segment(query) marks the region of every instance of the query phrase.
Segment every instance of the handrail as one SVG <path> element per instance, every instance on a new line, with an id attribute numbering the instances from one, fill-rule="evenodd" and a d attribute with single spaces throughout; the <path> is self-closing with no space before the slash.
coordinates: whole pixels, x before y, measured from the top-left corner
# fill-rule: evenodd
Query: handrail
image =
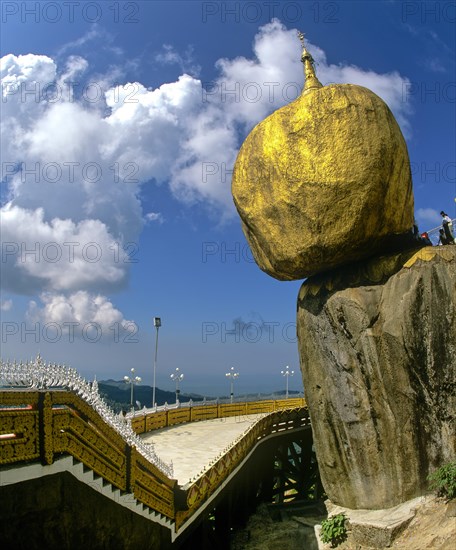
<path id="1" fill-rule="evenodd" d="M 0 361 L 0 387 L 15 388 L 20 390 L 29 389 L 68 389 L 76 393 L 84 401 L 100 414 L 103 420 L 117 432 L 127 444 L 134 446 L 141 455 L 170 477 L 174 476 L 171 464 L 167 464 L 156 455 L 153 446 L 146 445 L 131 428 L 130 424 L 120 415 L 115 414 L 108 406 L 99 394 L 97 381 L 90 383 L 83 379 L 75 369 L 50 363 L 46 364 L 39 355 L 36 359 L 25 363 L 19 363 L 7 361 Z"/>
<path id="2" fill-rule="evenodd" d="M 427 231 L 428 234 L 429 232 L 438 230 L 442 228 L 442 224 L 440 224 L 440 225 L 434 228 Z M 452 224 L 456 223 L 456 218 L 454 218 L 451 220 Z"/>
<path id="3" fill-rule="evenodd" d="M 438 234 L 439 230 L 443 227 L 441 223 L 440 225 L 427 231 L 426 231 L 433 245 L 437 245 L 438 241 Z M 451 220 L 451 222 L 454 228 L 456 225 L 456 218 L 455 218 Z"/>
<path id="4" fill-rule="evenodd" d="M 136 434 L 140 434 L 167 427 L 183 423 L 222 418 L 233 416 L 241 416 L 275 412 L 280 410 L 305 407 L 306 405 L 304 398 L 290 398 L 288 399 L 245 402 L 201 404 L 176 408 L 164 408 L 160 410 L 153 410 L 129 417 L 132 428 Z"/>
<path id="5" fill-rule="evenodd" d="M 276 400 L 284 400 L 289 398 L 279 396 L 276 394 L 267 394 L 269 395 L 247 396 L 241 396 L 231 401 L 231 397 L 221 398 L 217 398 L 209 400 L 205 398 L 201 400 L 191 400 L 184 402 L 180 401 L 175 403 L 170 404 L 166 402 L 162 405 L 153 407 L 145 407 L 126 412 L 126 418 L 131 419 L 140 415 L 148 414 L 173 409 L 179 409 L 187 407 L 203 406 L 223 404 L 234 403 L 254 402 Z M 290 399 L 303 398 L 303 392 L 296 392 L 295 396 Z"/>
<path id="6" fill-rule="evenodd" d="M 308 410 L 302 398 L 195 406 L 143 415 L 132 420 L 132 426 L 109 409 L 98 394 L 96 382 L 89 384 L 72 369 L 46 364 L 38 357 L 36 361 L 25 364 L 0 363 L 0 467 L 39 461 L 45 466 L 50 465 L 61 456 L 69 454 L 113 486 L 133 495 L 136 500 L 171 521 L 176 533 L 231 474 L 262 438 L 284 431 L 310 425 Z M 184 487 L 179 487 L 176 479 L 172 479 L 172 467 L 167 467 L 137 434 L 157 428 L 164 421 L 168 427 L 183 422 L 242 415 L 258 414 L 258 420 L 232 442 L 204 469 Z"/>
<path id="7" fill-rule="evenodd" d="M 0 390 L 0 412 L 1 428 L 0 432 L 3 436 L 0 440 L 0 466 L 40 460 L 43 465 L 50 465 L 63 454 L 70 454 L 111 484 L 124 491 L 133 493 L 137 499 L 154 508 L 159 513 L 171 519 L 175 518 L 174 495 L 177 482 L 165 473 L 153 462 L 144 457 L 135 443 L 137 438 L 131 443 L 126 442 L 122 434 L 107 422 L 94 407 L 70 390 L 32 390 Z"/>
<path id="8" fill-rule="evenodd" d="M 258 421 L 232 442 L 201 472 L 184 487 L 179 487 L 176 480 L 169 477 L 140 453 L 136 446 L 126 442 L 113 426 L 108 425 L 99 412 L 72 390 L 12 389 L 0 391 L 0 466 L 39 461 L 44 465 L 49 465 L 62 455 L 69 454 L 119 490 L 132 493 L 135 499 L 173 522 L 176 533 L 231 474 L 234 470 L 260 440 L 269 435 L 309 425 L 310 421 L 307 408 L 287 403 L 287 408 L 273 410 L 273 401 L 269 405 L 271 410 L 263 412 Z M 238 404 L 219 405 L 221 414 L 232 417 L 240 412 Z M 251 403 L 243 403 L 244 410 Z"/>

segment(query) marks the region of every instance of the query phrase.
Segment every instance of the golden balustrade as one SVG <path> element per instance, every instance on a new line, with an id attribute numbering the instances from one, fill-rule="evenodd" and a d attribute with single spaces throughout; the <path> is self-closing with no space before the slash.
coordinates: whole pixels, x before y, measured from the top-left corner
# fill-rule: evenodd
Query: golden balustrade
<path id="1" fill-rule="evenodd" d="M 302 408 L 306 407 L 305 399 L 301 398 L 288 398 L 290 399 L 241 402 L 218 404 L 204 404 L 187 406 L 154 412 L 144 413 L 140 412 L 131 418 L 131 425 L 134 431 L 139 434 L 183 423 L 235 416 L 242 416 L 273 412 L 286 409 Z"/>
<path id="2" fill-rule="evenodd" d="M 44 465 L 51 464 L 62 455 L 69 454 L 95 473 L 122 491 L 131 492 L 138 501 L 175 522 L 176 532 L 195 512 L 247 456 L 256 444 L 265 436 L 311 424 L 304 399 L 273 400 L 239 403 L 198 405 L 139 415 L 130 420 L 133 430 L 138 434 L 182 423 L 234 416 L 265 414 L 241 437 L 230 445 L 227 451 L 215 460 L 201 476 L 184 489 L 152 463 L 101 417 L 91 405 L 74 392 L 65 390 L 0 390 L 0 466 L 39 461 Z"/>
<path id="3" fill-rule="evenodd" d="M 311 425 L 307 408 L 303 406 L 295 409 L 279 408 L 262 418 L 256 423 L 198 478 L 187 489 L 187 510 L 176 510 L 176 526 L 177 530 L 187 521 L 218 487 L 236 468 L 247 456 L 258 442 L 269 435 Z M 230 413 L 232 409 L 221 404 L 222 412 Z M 259 405 L 260 401 L 255 403 Z"/>
<path id="4" fill-rule="evenodd" d="M 174 492 L 178 481 L 169 478 L 154 465 L 138 453 L 134 447 L 127 444 L 120 434 L 112 427 L 108 425 L 92 407 L 73 392 L 61 390 L 23 391 L 0 391 L 0 466 L 14 463 L 41 460 L 42 464 L 52 464 L 56 458 L 64 454 L 70 454 L 111 484 L 123 491 L 132 492 L 137 499 L 170 519 L 175 518 L 174 501 Z"/>

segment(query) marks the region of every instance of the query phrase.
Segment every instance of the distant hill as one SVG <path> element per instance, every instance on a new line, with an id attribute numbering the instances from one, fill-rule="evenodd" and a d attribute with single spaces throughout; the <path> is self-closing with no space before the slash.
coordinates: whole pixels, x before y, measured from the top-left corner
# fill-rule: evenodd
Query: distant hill
<path id="1" fill-rule="evenodd" d="M 116 412 L 130 409 L 130 393 L 131 389 L 130 385 L 121 380 L 118 381 L 110 379 L 109 380 L 99 381 L 98 386 L 100 394 L 111 408 Z M 134 388 L 134 402 L 139 401 L 142 407 L 152 407 L 152 401 L 153 387 L 146 385 L 136 385 Z M 175 403 L 176 399 L 175 392 L 162 390 L 156 387 L 156 401 L 159 406 L 167 403 L 170 405 Z M 180 402 L 188 402 L 190 399 L 196 402 L 201 401 L 205 398 L 199 394 L 189 393 L 191 394 L 180 393 Z M 237 395 L 236 400 L 243 397 L 249 400 L 268 397 L 262 394 L 252 393 L 243 396 Z M 281 398 L 285 398 L 285 390 L 281 390 L 273 393 L 275 397 Z M 302 392 L 289 390 L 289 397 L 298 397 Z M 221 399 L 229 399 L 229 396 L 221 396 Z M 213 397 L 207 397 L 208 400 L 216 399 Z"/>
<path id="2" fill-rule="evenodd" d="M 131 386 L 122 380 L 118 381 L 110 379 L 109 380 L 99 381 L 98 386 L 100 394 L 111 408 L 116 412 L 120 412 L 122 409 L 129 410 L 130 406 L 130 398 Z M 153 387 L 146 385 L 135 385 L 133 398 L 134 402 L 139 401 L 141 406 L 152 407 Z M 157 405 L 162 405 L 166 402 L 169 404 L 174 404 L 176 400 L 176 396 L 175 392 L 166 391 L 156 388 L 155 392 Z M 202 401 L 203 397 L 196 394 L 186 394 L 182 393 L 179 398 L 183 403 L 191 399 L 194 401 Z"/>

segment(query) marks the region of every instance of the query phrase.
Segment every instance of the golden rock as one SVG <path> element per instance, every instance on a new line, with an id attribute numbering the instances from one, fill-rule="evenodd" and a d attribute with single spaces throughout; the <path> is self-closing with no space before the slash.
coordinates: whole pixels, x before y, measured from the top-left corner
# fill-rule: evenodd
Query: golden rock
<path id="1" fill-rule="evenodd" d="M 399 126 L 385 102 L 367 88 L 349 84 L 321 85 L 314 73 L 310 55 L 304 50 L 302 59 L 305 65 L 306 85 L 301 96 L 273 113 L 254 128 L 243 143 L 235 164 L 232 182 L 233 199 L 242 220 L 243 229 L 257 263 L 262 270 L 280 280 L 300 279 L 386 250 L 394 237 L 406 232 L 413 227 L 413 199 L 411 173 L 407 147 Z"/>

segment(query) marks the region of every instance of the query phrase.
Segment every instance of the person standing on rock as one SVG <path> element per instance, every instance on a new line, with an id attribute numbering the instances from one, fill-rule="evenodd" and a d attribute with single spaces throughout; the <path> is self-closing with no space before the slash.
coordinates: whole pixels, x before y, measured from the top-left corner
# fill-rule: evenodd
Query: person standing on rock
<path id="1" fill-rule="evenodd" d="M 445 230 L 441 228 L 440 230 L 439 228 L 439 239 L 438 244 L 441 245 L 454 244 L 454 241 L 447 237 L 444 231 Z"/>
<path id="2" fill-rule="evenodd" d="M 452 221 L 450 217 L 443 211 L 440 212 L 440 213 L 442 217 L 442 227 L 443 229 L 448 242 L 454 244 L 455 240 L 451 230 L 452 225 Z"/>

